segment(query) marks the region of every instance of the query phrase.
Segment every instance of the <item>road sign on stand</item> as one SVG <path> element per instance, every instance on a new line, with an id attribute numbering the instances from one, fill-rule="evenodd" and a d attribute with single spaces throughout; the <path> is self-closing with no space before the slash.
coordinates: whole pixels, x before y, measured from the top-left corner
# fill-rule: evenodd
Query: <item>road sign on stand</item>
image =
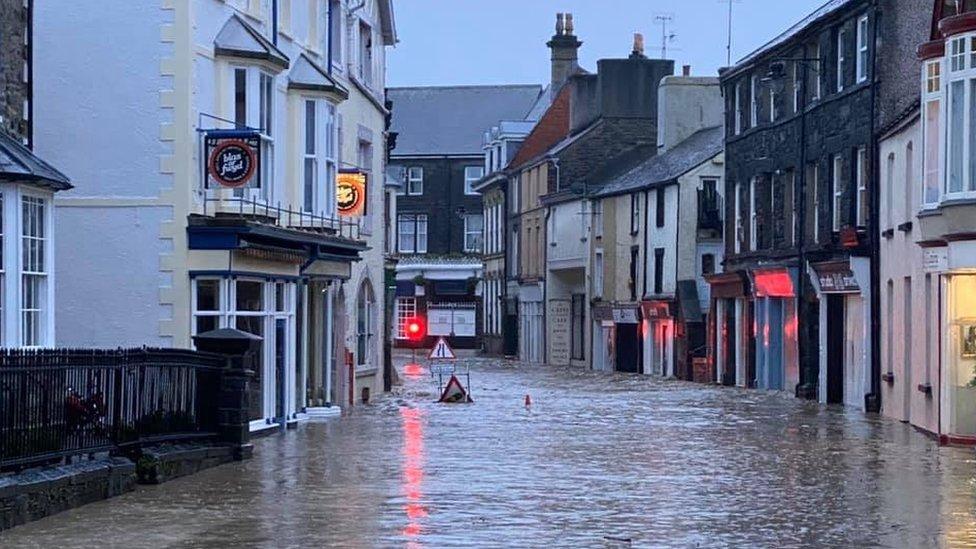
<path id="1" fill-rule="evenodd" d="M 456 360 L 457 356 L 451 348 L 444 337 L 440 337 L 432 349 L 429 355 L 429 360 Z"/>

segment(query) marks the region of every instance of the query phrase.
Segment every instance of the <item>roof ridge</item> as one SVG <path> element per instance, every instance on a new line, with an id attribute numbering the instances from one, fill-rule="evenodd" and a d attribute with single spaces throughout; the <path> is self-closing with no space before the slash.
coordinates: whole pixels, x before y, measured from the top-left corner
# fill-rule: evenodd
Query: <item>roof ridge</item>
<path id="1" fill-rule="evenodd" d="M 542 84 L 508 84 L 488 85 L 466 84 L 464 85 L 449 85 L 427 86 L 392 86 L 387 88 L 388 91 L 405 90 L 420 90 L 443 89 L 491 89 L 514 88 L 543 88 Z"/>

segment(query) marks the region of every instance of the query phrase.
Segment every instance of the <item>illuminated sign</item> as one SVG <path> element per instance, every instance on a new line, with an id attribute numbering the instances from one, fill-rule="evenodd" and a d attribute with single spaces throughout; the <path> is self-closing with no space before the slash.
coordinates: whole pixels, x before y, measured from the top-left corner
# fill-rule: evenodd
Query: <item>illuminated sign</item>
<path id="1" fill-rule="evenodd" d="M 366 214 L 367 194 L 367 174 L 357 171 L 341 171 L 337 176 L 337 203 L 339 214 L 345 217 L 360 217 Z"/>
<path id="2" fill-rule="evenodd" d="M 785 270 L 777 270 L 773 271 L 757 271 L 754 276 L 754 295 L 757 297 L 794 297 L 794 289 L 793 280 L 789 272 Z"/>
<path id="3" fill-rule="evenodd" d="M 246 131 L 223 131 L 217 130 L 207 134 L 206 141 L 207 154 L 206 159 L 206 188 L 217 186 L 228 188 L 255 187 L 260 187 L 259 165 L 260 161 L 260 139 L 257 133 Z"/>

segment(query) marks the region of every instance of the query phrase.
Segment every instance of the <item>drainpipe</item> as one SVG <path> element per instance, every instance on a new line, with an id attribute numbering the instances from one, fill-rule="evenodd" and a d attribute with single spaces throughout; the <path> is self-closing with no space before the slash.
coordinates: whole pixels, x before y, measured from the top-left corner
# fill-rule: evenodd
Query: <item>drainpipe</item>
<path id="1" fill-rule="evenodd" d="M 333 19 L 335 15 L 332 2 L 326 2 L 327 18 L 326 16 L 328 28 L 326 31 L 329 37 L 326 49 L 327 72 L 330 77 L 333 73 L 334 43 L 334 38 L 332 34 L 332 30 L 334 27 L 334 23 Z"/>
<path id="2" fill-rule="evenodd" d="M 332 281 L 329 281 L 323 291 L 325 295 L 325 350 L 323 363 L 325 371 L 324 378 L 325 406 L 329 409 L 332 405 L 332 377 L 334 366 L 334 324 L 333 320 L 334 316 Z"/>
<path id="3" fill-rule="evenodd" d="M 869 224 L 870 246 L 870 278 L 871 298 L 870 303 L 871 319 L 871 393 L 865 397 L 865 408 L 867 412 L 878 413 L 881 407 L 881 390 L 880 337 L 881 329 L 880 322 L 881 316 L 880 289 L 880 244 L 879 231 L 880 199 L 876 183 L 870 194 L 870 220 Z M 878 159 L 877 142 L 874 131 L 877 108 L 877 57 L 878 29 L 881 16 L 876 0 L 872 0 L 872 10 L 874 21 L 872 36 L 873 51 L 870 96 L 871 94 L 871 167 L 872 181 L 878 182 Z"/>
<path id="4" fill-rule="evenodd" d="M 276 47 L 278 44 L 278 0 L 272 0 L 272 42 Z"/>

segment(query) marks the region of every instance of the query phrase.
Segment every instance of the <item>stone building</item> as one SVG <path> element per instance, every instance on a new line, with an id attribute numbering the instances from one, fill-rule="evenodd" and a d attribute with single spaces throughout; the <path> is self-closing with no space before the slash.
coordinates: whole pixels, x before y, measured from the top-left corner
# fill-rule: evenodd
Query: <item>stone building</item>
<path id="1" fill-rule="evenodd" d="M 482 261 L 485 221 L 481 196 L 475 187 L 485 175 L 486 153 L 483 142 L 484 131 L 504 120 L 523 120 L 541 98 L 543 90 L 540 85 L 505 85 L 501 86 L 469 86 L 392 88 L 387 91 L 393 103 L 392 130 L 398 134 L 397 145 L 391 155 L 391 164 L 403 173 L 404 185 L 398 198 L 396 254 L 400 257 L 396 270 L 396 340 L 405 344 L 403 321 L 414 316 L 425 318 L 428 337 L 447 337 L 450 344 L 465 348 L 480 348 L 483 322 L 481 299 Z"/>
<path id="2" fill-rule="evenodd" d="M 32 2 L 21 0 L 0 0 L 0 228 L 5 236 L 0 241 L 0 347 L 52 347 L 55 343 L 55 273 L 54 194 L 73 187 L 66 176 L 32 152 L 34 127 L 33 32 Z"/>
<path id="3" fill-rule="evenodd" d="M 250 396 L 252 429 L 256 430 L 349 406 L 383 389 L 384 326 L 381 299 L 384 282 L 386 109 L 384 105 L 385 49 L 397 41 L 390 0 L 194 0 L 187 2 L 122 2 L 94 11 L 85 3 L 38 3 L 35 10 L 36 148 L 72 170 L 83 185 L 58 202 L 58 301 L 59 343 L 65 345 L 190 347 L 193 334 L 219 327 L 236 327 L 264 338 Z M 106 54 L 108 43 L 125 48 L 125 55 Z"/>

